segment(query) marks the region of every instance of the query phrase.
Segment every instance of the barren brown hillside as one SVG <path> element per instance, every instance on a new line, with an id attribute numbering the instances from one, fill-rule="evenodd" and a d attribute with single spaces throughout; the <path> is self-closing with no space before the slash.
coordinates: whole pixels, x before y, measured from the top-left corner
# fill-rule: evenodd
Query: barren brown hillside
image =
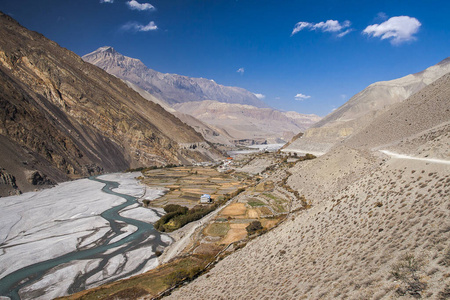
<path id="1" fill-rule="evenodd" d="M 370 85 L 362 91 L 355 95 L 347 102 L 315 124 L 312 128 L 306 131 L 302 139 L 298 139 L 294 141 L 288 146 L 286 151 L 313 151 L 319 153 L 327 152 L 334 145 L 359 132 L 384 112 L 391 109 L 393 105 L 400 103 L 414 94 L 419 92 L 425 87 L 450 72 L 450 57 L 437 64 L 417 73 L 389 81 L 382 81 L 374 83 Z"/>

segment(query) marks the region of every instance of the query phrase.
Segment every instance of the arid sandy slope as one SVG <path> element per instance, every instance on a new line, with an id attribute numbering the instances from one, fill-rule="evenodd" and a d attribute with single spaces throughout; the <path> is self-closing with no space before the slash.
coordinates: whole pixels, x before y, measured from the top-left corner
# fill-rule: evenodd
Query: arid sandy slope
<path id="1" fill-rule="evenodd" d="M 245 247 L 221 261 L 207 274 L 173 292 L 169 299 L 388 299 L 420 297 L 434 299 L 448 299 L 450 295 L 450 165 L 432 161 L 433 157 L 449 161 L 450 75 L 446 75 L 403 102 L 382 114 L 364 129 L 347 141 L 339 144 L 326 154 L 314 160 L 298 163 L 290 170 L 292 174 L 287 183 L 314 204 L 311 209 L 291 214 L 287 221 L 274 230 L 252 241 Z M 379 150 L 387 150 L 425 159 L 421 160 L 401 158 L 384 154 Z M 416 268 L 404 271 L 406 263 Z M 293 208 L 299 207 L 301 203 L 294 203 Z"/>

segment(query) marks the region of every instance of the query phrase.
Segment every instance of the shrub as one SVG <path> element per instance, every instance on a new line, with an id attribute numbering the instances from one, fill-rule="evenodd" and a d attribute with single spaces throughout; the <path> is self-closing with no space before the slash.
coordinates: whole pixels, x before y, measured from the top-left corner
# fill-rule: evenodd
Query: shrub
<path id="1" fill-rule="evenodd" d="M 166 213 L 176 212 L 179 211 L 185 213 L 186 213 L 188 209 L 189 208 L 185 207 L 175 204 L 169 204 L 163 207 Z"/>
<path id="2" fill-rule="evenodd" d="M 443 258 L 440 263 L 444 265 L 445 266 L 449 267 L 450 265 L 450 248 L 448 248 L 445 253 Z"/>
<path id="3" fill-rule="evenodd" d="M 246 231 L 249 233 L 247 234 L 251 234 L 263 229 L 263 228 L 260 221 L 253 221 L 246 227 Z"/>
<path id="4" fill-rule="evenodd" d="M 438 293 L 438 298 L 439 300 L 450 299 L 450 286 L 448 285 L 446 285 L 443 290 Z"/>
<path id="5" fill-rule="evenodd" d="M 180 211 L 174 211 L 176 212 L 172 212 L 168 213 L 160 218 L 156 223 L 155 221 L 154 227 L 158 230 L 164 232 L 166 231 L 166 229 L 165 225 L 173 218 L 183 213 Z"/>
<path id="6" fill-rule="evenodd" d="M 421 297 L 420 292 L 426 288 L 426 283 L 419 281 L 419 273 L 424 265 L 424 261 L 420 258 L 416 258 L 411 254 L 406 254 L 396 263 L 392 267 L 391 273 L 395 279 L 401 281 L 404 286 L 397 289 L 397 293 L 401 295 L 408 293 L 412 296 L 417 297 Z"/>
<path id="7" fill-rule="evenodd" d="M 191 280 L 195 278 L 202 270 L 202 268 L 201 268 L 197 266 L 186 269 L 184 268 L 174 272 L 168 275 L 165 279 L 165 283 L 171 286 L 172 286 L 181 282 L 185 280 Z"/>
<path id="8" fill-rule="evenodd" d="M 162 217 L 153 226 L 158 230 L 164 232 L 170 232 L 178 229 L 189 223 L 200 219 L 215 209 L 217 205 L 201 206 L 196 206 L 191 209 L 179 205 L 175 205 L 171 204 L 164 207 L 167 214 Z"/>
<path id="9" fill-rule="evenodd" d="M 309 160 L 314 159 L 317 157 L 315 155 L 307 153 L 305 156 L 305 160 Z"/>

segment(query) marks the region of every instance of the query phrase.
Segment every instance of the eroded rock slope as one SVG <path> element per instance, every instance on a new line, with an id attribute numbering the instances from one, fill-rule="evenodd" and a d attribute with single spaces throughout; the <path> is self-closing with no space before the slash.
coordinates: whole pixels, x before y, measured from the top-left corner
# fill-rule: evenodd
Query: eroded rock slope
<path id="1" fill-rule="evenodd" d="M 46 184 L 63 181 L 72 178 L 105 172 L 121 171 L 131 167 L 156 164 L 160 165 L 170 163 L 186 163 L 196 160 L 209 160 L 218 154 L 198 133 L 155 103 L 145 100 L 121 80 L 86 62 L 73 53 L 59 46 L 38 33 L 27 30 L 11 18 L 0 13 L 0 153 L 0 164 L 4 179 L 0 189 L 3 195 L 33 189 Z M 7 179 L 9 175 L 14 177 L 16 187 Z"/>

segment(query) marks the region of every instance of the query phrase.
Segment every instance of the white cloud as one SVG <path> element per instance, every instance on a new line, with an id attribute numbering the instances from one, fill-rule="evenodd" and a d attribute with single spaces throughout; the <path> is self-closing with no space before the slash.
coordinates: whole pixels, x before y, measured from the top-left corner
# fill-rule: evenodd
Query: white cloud
<path id="1" fill-rule="evenodd" d="M 149 3 L 140 3 L 135 0 L 131 0 L 131 1 L 126 2 L 130 9 L 135 10 L 143 11 L 148 10 L 154 10 L 155 8 L 154 6 Z"/>
<path id="2" fill-rule="evenodd" d="M 158 29 L 157 25 L 156 25 L 153 20 L 146 25 L 142 25 L 136 22 L 130 22 L 122 26 L 121 29 L 125 31 L 144 32 L 146 32 L 156 30 Z"/>
<path id="3" fill-rule="evenodd" d="M 303 93 L 299 93 L 295 96 L 295 100 L 303 101 L 304 100 L 311 98 L 311 96 L 302 94 Z"/>
<path id="4" fill-rule="evenodd" d="M 304 22 L 298 22 L 295 26 L 291 34 L 292 35 L 293 35 L 306 28 L 310 28 L 312 27 L 312 23 Z"/>
<path id="5" fill-rule="evenodd" d="M 112 3 L 115 1 L 113 0 L 100 0 L 100 3 Z"/>
<path id="6" fill-rule="evenodd" d="M 377 19 L 384 21 L 388 19 L 388 15 L 387 14 L 383 12 L 379 12 L 377 15 Z"/>
<path id="7" fill-rule="evenodd" d="M 341 31 L 345 28 L 349 27 L 351 25 L 350 21 L 344 21 L 341 25 L 338 21 L 334 20 L 327 20 L 326 22 L 322 22 L 312 25 L 312 28 L 316 30 L 321 30 L 325 32 L 337 32 Z"/>
<path id="8" fill-rule="evenodd" d="M 264 95 L 259 93 L 254 93 L 254 94 L 257 98 L 262 100 L 263 99 L 267 96 Z"/>
<path id="9" fill-rule="evenodd" d="M 341 38 L 342 37 L 355 30 L 352 29 L 348 29 L 344 31 L 338 34 L 337 33 L 337 37 Z"/>
<path id="10" fill-rule="evenodd" d="M 235 72 L 241 73 L 239 74 L 244 74 L 245 70 L 242 66 L 241 68 L 240 68 Z"/>
<path id="11" fill-rule="evenodd" d="M 364 29 L 363 33 L 373 37 L 380 37 L 382 40 L 387 39 L 391 39 L 391 44 L 396 45 L 400 44 L 404 42 L 416 40 L 415 33 L 417 33 L 421 25 L 421 23 L 415 18 L 407 16 L 400 16 L 396 17 L 392 17 L 386 21 L 380 24 L 374 24 L 369 26 Z"/>
<path id="12" fill-rule="evenodd" d="M 342 37 L 354 30 L 350 28 L 351 22 L 347 20 L 341 23 L 336 20 L 328 20 L 325 22 L 314 23 L 306 22 L 298 22 L 295 26 L 291 34 L 291 36 L 305 29 L 309 29 L 310 31 L 317 30 L 315 31 L 329 32 L 336 33 L 338 37 Z"/>

